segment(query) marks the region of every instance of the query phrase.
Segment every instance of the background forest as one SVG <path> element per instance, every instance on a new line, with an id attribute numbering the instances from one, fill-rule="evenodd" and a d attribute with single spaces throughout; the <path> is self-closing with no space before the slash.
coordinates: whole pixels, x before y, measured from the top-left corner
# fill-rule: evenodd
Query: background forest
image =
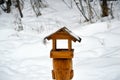
<path id="1" fill-rule="evenodd" d="M 79 15 L 78 19 L 80 19 L 80 23 L 88 22 L 93 23 L 97 22 L 98 21 L 104 21 L 104 18 L 104 17 L 108 19 L 105 19 L 106 20 L 110 20 L 115 18 L 119 19 L 120 14 L 116 11 L 119 11 L 120 7 L 119 9 L 120 1 L 118 0 L 61 0 L 64 4 L 66 8 L 67 8 L 71 11 L 72 10 L 78 9 L 77 11 L 77 15 Z M 6 13 L 11 14 L 9 13 L 13 13 L 15 16 L 16 17 L 15 22 L 17 26 L 18 27 L 16 27 L 18 31 L 23 30 L 23 25 L 24 25 L 22 21 L 22 17 L 24 19 L 26 16 L 25 8 L 28 4 L 29 5 L 29 9 L 32 9 L 35 15 L 34 16 L 38 17 L 44 15 L 45 13 L 44 9 L 51 8 L 52 11 L 56 11 L 57 13 L 57 9 L 55 9 L 55 7 L 50 5 L 50 4 L 52 1 L 51 2 L 48 0 L 27 0 L 29 1 L 23 0 L 0 0 L 0 4 L 1 10 L 0 9 L 1 14 Z M 48 14 L 46 10 L 47 15 Z M 57 3 L 52 3 L 55 4 Z M 59 7 L 58 10 L 59 12 Z M 69 11 L 68 12 L 69 14 Z M 28 14 L 29 16 L 29 13 Z"/>

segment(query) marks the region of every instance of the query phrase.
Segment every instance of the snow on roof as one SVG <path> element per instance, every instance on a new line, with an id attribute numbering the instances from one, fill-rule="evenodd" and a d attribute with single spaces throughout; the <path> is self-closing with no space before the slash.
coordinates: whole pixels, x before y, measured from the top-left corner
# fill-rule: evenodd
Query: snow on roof
<path id="1" fill-rule="evenodd" d="M 65 27 L 63 27 L 70 35 L 77 39 L 78 42 L 81 42 L 81 38 L 68 29 Z"/>
<path id="2" fill-rule="evenodd" d="M 81 38 L 80 37 L 76 35 L 71 31 L 65 27 L 64 27 L 60 29 L 46 37 L 44 38 L 47 39 L 52 39 L 50 37 L 56 33 L 61 31 L 66 32 L 73 38 L 76 39 L 74 40 L 80 42 L 81 40 Z"/>

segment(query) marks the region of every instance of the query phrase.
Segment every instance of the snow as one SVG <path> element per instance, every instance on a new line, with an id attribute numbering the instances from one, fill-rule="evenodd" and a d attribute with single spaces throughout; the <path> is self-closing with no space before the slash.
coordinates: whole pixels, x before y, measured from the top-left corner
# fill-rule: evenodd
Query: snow
<path id="1" fill-rule="evenodd" d="M 52 80 L 51 72 L 52 68 L 52 59 L 48 56 L 50 56 L 50 51 L 52 46 L 52 42 L 51 41 L 47 41 L 46 46 L 43 42 L 44 37 L 48 35 L 52 32 L 64 26 L 68 27 L 72 32 L 79 36 L 82 40 L 79 44 L 79 42 L 73 43 L 73 48 L 75 49 L 74 54 L 73 62 L 74 76 L 72 80 L 119 80 L 120 78 L 120 25 L 120 21 L 116 19 L 116 20 L 107 21 L 103 22 L 98 22 L 90 24 L 90 23 L 83 24 L 79 23 L 79 18 L 78 20 L 79 15 L 75 7 L 72 8 L 74 9 L 69 9 L 62 1 L 56 0 L 48 0 L 49 4 L 47 8 L 43 8 L 41 11 L 42 11 L 43 15 L 37 18 L 36 18 L 34 13 L 30 7 L 29 6 L 31 5 L 24 5 L 25 9 L 23 10 L 24 16 L 25 17 L 21 20 L 24 26 L 24 30 L 19 32 L 14 29 L 16 26 L 14 22 L 15 18 L 14 17 L 15 14 L 7 14 L 3 13 L 0 17 L 0 80 Z M 61 44 L 60 42 L 60 47 L 65 46 L 66 46 L 66 42 L 62 42 Z M 26 4 L 28 4 L 27 2 L 26 0 Z"/>

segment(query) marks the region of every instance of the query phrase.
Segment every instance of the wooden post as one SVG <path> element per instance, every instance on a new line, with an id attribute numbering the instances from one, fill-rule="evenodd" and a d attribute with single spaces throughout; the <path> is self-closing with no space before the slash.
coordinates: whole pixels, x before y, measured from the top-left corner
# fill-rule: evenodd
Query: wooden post
<path id="1" fill-rule="evenodd" d="M 56 50 L 56 39 L 51 40 L 53 41 L 53 45 L 52 43 L 53 46 L 52 49 L 55 50 Z"/>
<path id="2" fill-rule="evenodd" d="M 68 50 L 70 51 L 72 48 L 72 44 L 70 38 L 68 41 Z"/>

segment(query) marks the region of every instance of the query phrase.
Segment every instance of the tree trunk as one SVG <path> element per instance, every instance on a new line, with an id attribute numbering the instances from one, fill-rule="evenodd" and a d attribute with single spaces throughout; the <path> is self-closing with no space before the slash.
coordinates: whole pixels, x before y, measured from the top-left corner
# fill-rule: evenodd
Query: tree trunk
<path id="1" fill-rule="evenodd" d="M 108 13 L 108 9 L 107 0 L 103 0 L 102 3 L 101 7 L 102 5 L 102 17 L 105 17 L 109 15 Z"/>
<path id="2" fill-rule="evenodd" d="M 7 13 L 10 13 L 11 9 L 10 6 L 11 8 L 11 0 L 8 0 L 6 3 L 7 9 Z"/>
<path id="3" fill-rule="evenodd" d="M 86 2 L 88 6 L 88 14 L 89 20 L 92 24 L 92 17 L 93 15 L 91 5 L 89 0 L 86 1 Z"/>
<path id="4" fill-rule="evenodd" d="M 22 19 L 23 15 L 20 7 L 20 1 L 18 0 L 16 0 L 17 4 L 17 7 L 19 11 L 21 17 Z"/>
<path id="5" fill-rule="evenodd" d="M 81 8 L 81 9 L 85 15 L 85 13 L 84 8 L 82 2 L 82 0 L 79 0 Z"/>

